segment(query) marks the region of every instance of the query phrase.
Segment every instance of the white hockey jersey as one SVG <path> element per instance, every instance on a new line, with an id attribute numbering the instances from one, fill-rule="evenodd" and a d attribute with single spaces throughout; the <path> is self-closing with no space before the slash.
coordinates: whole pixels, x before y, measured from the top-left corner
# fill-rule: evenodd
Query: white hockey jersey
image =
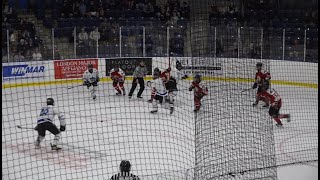
<path id="1" fill-rule="evenodd" d="M 156 94 L 156 95 L 163 96 L 163 97 L 168 95 L 168 92 L 161 78 L 158 78 L 152 81 L 151 82 L 151 86 L 154 90 L 155 88 Z"/>
<path id="2" fill-rule="evenodd" d="M 98 81 L 99 78 L 98 71 L 97 69 L 93 68 L 93 72 L 91 73 L 90 74 L 89 70 L 86 70 L 83 75 L 83 80 L 85 81 L 89 81 L 87 82 L 93 83 L 97 81 Z"/>
<path id="3" fill-rule="evenodd" d="M 184 73 L 175 68 L 173 68 L 170 73 L 170 77 L 171 76 L 177 80 L 175 81 L 179 81 L 183 79 L 182 78 L 186 75 Z"/>
<path id="4" fill-rule="evenodd" d="M 54 123 L 54 119 L 57 115 L 60 122 L 60 125 L 65 126 L 66 124 L 64 114 L 60 112 L 52 105 L 48 105 L 43 107 L 42 106 L 40 114 L 37 118 L 37 124 L 40 124 L 45 122 L 49 122 Z"/>

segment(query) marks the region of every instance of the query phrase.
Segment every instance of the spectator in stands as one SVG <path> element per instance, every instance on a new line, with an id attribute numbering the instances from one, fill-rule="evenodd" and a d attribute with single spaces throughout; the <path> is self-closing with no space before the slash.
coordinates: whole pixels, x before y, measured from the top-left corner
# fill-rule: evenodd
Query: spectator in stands
<path id="1" fill-rule="evenodd" d="M 189 14 L 190 16 L 190 8 L 187 2 L 183 2 L 183 3 L 180 9 L 180 13 L 181 17 L 183 17 L 189 19 L 190 18 Z"/>
<path id="2" fill-rule="evenodd" d="M 71 11 L 72 11 L 72 6 L 73 6 L 71 1 L 63 1 L 61 16 L 63 18 L 72 17 L 73 15 Z"/>
<path id="3" fill-rule="evenodd" d="M 21 35 L 23 39 L 25 39 L 28 43 L 30 40 L 31 36 L 28 30 L 26 28 L 22 33 Z M 30 43 L 29 42 L 29 44 L 30 44 Z"/>
<path id="4" fill-rule="evenodd" d="M 38 48 L 36 48 L 34 53 L 32 55 L 32 60 L 33 60 L 37 61 L 42 60 L 42 55 Z"/>
<path id="5" fill-rule="evenodd" d="M 8 55 L 6 55 L 2 57 L 2 62 L 11 62 L 13 59 L 12 55 L 9 55 L 9 59 L 8 60 Z"/>
<path id="6" fill-rule="evenodd" d="M 97 11 L 97 16 L 100 17 L 104 17 L 104 10 L 103 5 L 104 4 L 100 3 L 98 8 Z"/>
<path id="7" fill-rule="evenodd" d="M 89 39 L 90 39 L 89 44 L 91 46 L 96 46 L 97 41 L 99 41 L 100 37 L 100 32 L 98 31 L 98 27 L 94 27 L 96 28 L 94 30 L 90 32 Z"/>
<path id="8" fill-rule="evenodd" d="M 88 35 L 84 28 L 82 28 L 80 33 L 78 34 L 79 44 L 82 45 L 88 46 L 89 44 L 89 40 Z"/>
<path id="9" fill-rule="evenodd" d="M 17 51 L 19 52 L 13 57 L 13 60 L 18 62 L 23 61 L 25 61 L 25 57 L 21 54 L 21 51 Z"/>
<path id="10" fill-rule="evenodd" d="M 144 9 L 144 0 L 136 0 L 136 10 L 139 10 L 143 11 Z"/>
<path id="11" fill-rule="evenodd" d="M 85 17 L 87 8 L 84 2 L 84 0 L 82 0 L 82 2 L 80 4 L 79 9 L 80 15 L 81 17 Z"/>
<path id="12" fill-rule="evenodd" d="M 28 43 L 29 42 L 24 41 L 26 40 L 22 38 L 17 46 L 17 51 L 18 53 L 21 52 L 21 54 L 25 56 L 25 55 L 27 51 L 28 49 L 29 51 L 30 47 Z"/>
<path id="13" fill-rule="evenodd" d="M 143 8 L 144 16 L 147 17 L 152 17 L 154 14 L 154 8 L 151 2 L 149 2 L 145 5 L 144 6 L 144 10 Z"/>
<path id="14" fill-rule="evenodd" d="M 11 52 L 12 51 L 16 51 L 16 48 L 18 44 L 18 37 L 19 35 L 17 30 L 14 30 L 12 34 L 11 34 L 9 38 L 9 42 L 11 44 L 9 44 Z"/>
<path id="15" fill-rule="evenodd" d="M 97 9 L 98 9 L 96 5 L 93 0 L 91 0 L 89 5 L 88 8 L 88 12 L 87 13 L 89 17 L 97 17 Z"/>
<path id="16" fill-rule="evenodd" d="M 109 179 L 112 180 L 118 180 L 122 179 L 135 180 L 139 180 L 141 179 L 137 176 L 131 173 L 130 172 L 131 168 L 131 164 L 130 162 L 126 160 L 122 160 L 120 164 L 120 172 L 114 175 Z"/>

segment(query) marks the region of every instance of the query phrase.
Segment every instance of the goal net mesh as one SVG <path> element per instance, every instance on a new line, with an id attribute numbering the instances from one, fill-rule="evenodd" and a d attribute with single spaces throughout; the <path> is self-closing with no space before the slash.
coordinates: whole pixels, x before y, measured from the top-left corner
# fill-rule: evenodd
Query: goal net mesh
<path id="1" fill-rule="evenodd" d="M 53 29 L 43 28 L 43 23 L 36 29 L 48 35 L 40 48 L 44 57 L 42 61 L 28 60 L 13 62 L 10 58 L 17 45 L 10 42 L 8 37 L 14 32 L 11 28 L 6 37 L 8 57 L 6 63 L 3 57 L 2 92 L 2 176 L 3 180 L 72 179 L 108 179 L 119 171 L 120 162 L 127 159 L 132 163 L 131 172 L 144 180 L 161 180 L 250 179 L 278 179 L 279 169 L 304 163 L 317 168 L 318 154 L 318 117 L 317 83 L 313 80 L 317 75 L 317 63 L 313 66 L 302 62 L 278 61 L 269 59 L 280 59 L 292 50 L 284 42 L 291 38 L 302 37 L 301 31 L 291 37 L 286 31 L 244 27 L 229 19 L 225 25 L 215 25 L 209 17 L 210 0 L 189 0 L 191 15 L 186 24 L 176 25 L 151 26 L 148 20 L 139 25 L 129 24 L 118 27 L 112 18 L 107 20 L 115 24 L 106 39 L 84 45 L 79 42 L 78 36 L 82 29 L 78 27 L 57 27 Z M 263 108 L 262 102 L 256 107 L 251 106 L 255 99 L 256 91 L 251 89 L 256 71 L 255 67 L 257 62 L 263 62 L 263 70 L 271 73 L 271 87 L 276 89 L 283 99 L 283 112 L 291 114 L 293 120 L 289 123 L 284 122 L 284 128 L 278 128 L 268 114 L 268 108 Z M 170 67 L 172 75 L 177 71 L 176 62 L 182 63 L 181 73 L 188 75 L 187 79 L 178 81 L 178 90 L 174 100 L 174 113 L 170 114 L 169 104 L 165 102 L 158 106 L 158 112 L 154 114 L 150 113 L 153 107 L 147 100 L 151 98 L 151 89 L 146 81 L 152 81 L 152 72 L 156 67 L 163 71 Z M 32 129 L 36 126 L 37 117 L 47 98 L 54 98 L 55 107 L 66 115 L 66 131 L 61 133 L 61 151 L 52 151 L 50 145 L 54 137 L 51 133 L 47 132 L 40 149 L 36 149 L 34 144 L 38 133 Z M 132 73 L 141 60 L 145 62 L 148 72 L 145 83 L 142 99 L 137 98 L 138 85 L 131 99 L 127 98 L 132 84 Z M 209 94 L 201 100 L 202 104 L 200 111 L 195 114 L 193 92 L 189 92 L 189 87 L 195 74 L 201 74 L 203 83 L 208 87 Z M 88 88 L 82 85 L 82 75 L 89 63 L 98 69 L 100 78 L 96 92 L 97 99 L 93 100 Z M 118 66 L 126 72 L 125 84 L 126 95 L 115 95 L 116 91 L 109 76 L 109 70 Z M 178 57 L 177 49 L 184 51 L 183 57 Z M 63 19 L 58 24 L 68 24 L 69 20 Z M 93 19 L 86 19 L 85 25 L 92 23 Z M 55 123 L 59 127 L 59 122 L 56 118 Z M 93 30 L 93 26 L 87 28 Z"/>

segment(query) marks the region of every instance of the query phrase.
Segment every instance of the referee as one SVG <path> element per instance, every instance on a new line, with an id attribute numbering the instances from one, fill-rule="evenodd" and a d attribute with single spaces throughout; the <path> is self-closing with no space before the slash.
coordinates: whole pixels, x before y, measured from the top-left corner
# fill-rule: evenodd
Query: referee
<path id="1" fill-rule="evenodd" d="M 146 69 L 145 65 L 144 61 L 141 61 L 139 65 L 139 67 L 138 65 L 133 73 L 133 77 L 132 86 L 129 93 L 129 98 L 131 98 L 133 93 L 139 83 L 140 87 L 139 91 L 137 95 L 137 98 L 142 98 L 141 94 L 142 94 L 145 88 L 144 82 L 144 78 L 147 74 L 147 67 Z"/>

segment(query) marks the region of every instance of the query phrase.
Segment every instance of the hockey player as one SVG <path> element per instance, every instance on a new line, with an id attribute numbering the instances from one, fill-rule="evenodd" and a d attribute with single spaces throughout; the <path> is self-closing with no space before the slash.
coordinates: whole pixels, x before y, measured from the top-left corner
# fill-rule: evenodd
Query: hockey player
<path id="1" fill-rule="evenodd" d="M 117 91 L 116 95 L 122 95 L 120 94 L 124 95 L 126 94 L 125 91 L 124 84 L 125 78 L 125 74 L 123 70 L 121 68 L 117 67 L 115 68 L 113 68 L 110 72 L 110 77 L 113 81 L 113 86 Z"/>
<path id="2" fill-rule="evenodd" d="M 130 162 L 126 160 L 122 160 L 120 164 L 120 172 L 114 175 L 109 179 L 112 180 L 139 180 L 141 179 L 137 176 L 131 173 L 130 174 L 131 166 Z"/>
<path id="3" fill-rule="evenodd" d="M 58 146 L 58 143 L 61 137 L 61 131 L 65 131 L 66 123 L 65 119 L 64 114 L 58 111 L 54 108 L 54 102 L 53 98 L 47 98 L 46 102 L 47 106 L 42 107 L 41 110 L 40 114 L 37 118 L 37 125 L 34 129 L 38 132 L 38 136 L 35 143 L 36 148 L 40 148 L 40 144 L 43 139 L 45 138 L 46 132 L 47 130 L 53 134 L 55 135 L 53 142 L 54 143 L 51 143 L 52 150 L 59 150 L 62 148 Z M 56 115 L 57 115 L 60 122 L 60 131 L 57 127 L 53 122 Z"/>
<path id="4" fill-rule="evenodd" d="M 99 80 L 100 80 L 98 74 L 98 70 L 94 68 L 92 64 L 88 64 L 88 69 L 84 72 L 83 77 L 83 85 L 88 87 L 87 88 L 90 90 L 91 94 L 91 96 L 94 100 L 96 99 L 96 95 L 95 93 Z M 93 86 L 92 87 L 92 88 L 89 87 Z"/>
<path id="5" fill-rule="evenodd" d="M 203 97 L 204 96 L 208 94 L 208 91 L 207 86 L 206 88 L 202 82 L 201 84 L 201 75 L 197 74 L 194 77 L 194 79 L 190 87 L 189 86 L 189 91 L 195 90 L 194 91 L 194 99 L 195 107 L 194 112 L 196 112 L 200 110 L 201 104 L 201 100 Z"/>
<path id="6" fill-rule="evenodd" d="M 155 68 L 153 72 L 153 80 L 155 80 L 159 78 L 161 73 L 162 72 L 158 69 L 160 68 Z M 155 95 L 156 95 L 156 93 L 155 89 L 151 89 L 151 98 L 147 101 L 150 103 L 152 103 Z M 148 80 L 147 84 L 150 84 L 151 87 L 151 82 L 149 81 Z"/>
<path id="7" fill-rule="evenodd" d="M 168 95 L 168 92 L 165 86 L 166 82 L 167 84 L 167 79 L 165 75 L 161 73 L 160 78 L 159 78 L 153 81 L 153 83 L 151 85 L 154 92 L 155 90 L 155 94 L 154 99 L 156 100 L 152 102 L 153 110 L 152 109 L 151 113 L 157 113 L 158 109 L 158 103 L 161 104 L 165 101 Z M 169 103 L 170 107 L 170 114 L 172 114 L 174 110 L 173 103 Z"/>
<path id="8" fill-rule="evenodd" d="M 280 119 L 285 118 L 287 118 L 287 121 L 290 122 L 290 114 L 279 114 L 280 109 L 282 105 L 282 100 L 279 94 L 273 89 L 272 90 L 271 88 L 270 93 L 267 91 L 263 91 L 261 94 L 261 96 L 270 104 L 269 113 L 268 111 L 269 115 L 278 123 L 275 125 L 280 126 L 282 126 L 283 125 Z"/>
<path id="9" fill-rule="evenodd" d="M 260 62 L 259 61 L 256 65 L 257 71 L 255 77 L 255 82 L 253 86 L 252 85 L 252 89 L 256 89 L 258 86 L 258 89 L 256 95 L 256 100 L 253 106 L 257 106 L 260 100 L 264 101 L 266 104 L 262 107 L 269 107 L 269 105 L 267 101 L 261 96 L 261 93 L 268 90 L 269 88 L 270 82 L 268 81 L 272 78 L 271 77 L 270 73 L 267 72 L 263 73 L 262 70 L 262 63 Z"/>

